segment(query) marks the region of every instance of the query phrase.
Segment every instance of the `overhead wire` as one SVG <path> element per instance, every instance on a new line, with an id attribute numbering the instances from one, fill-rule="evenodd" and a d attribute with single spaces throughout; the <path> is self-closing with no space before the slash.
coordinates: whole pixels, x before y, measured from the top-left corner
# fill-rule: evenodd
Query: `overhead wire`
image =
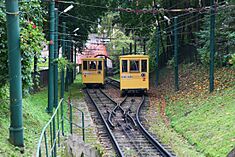
<path id="1" fill-rule="evenodd" d="M 182 16 L 194 13 L 196 12 L 190 12 L 188 13 L 182 14 L 177 17 L 182 17 Z M 165 30 L 169 29 L 172 29 L 173 26 L 170 26 L 165 29 L 161 31 L 162 34 Z M 204 10 L 204 12 L 201 12 L 201 11 L 197 13 L 204 13 L 210 10 Z M 182 21 L 178 24 L 180 24 L 188 20 L 189 19 L 185 19 L 185 20 Z M 159 23 L 167 21 L 165 19 L 164 20 L 160 20 Z M 190 19 L 192 18 L 196 18 L 194 17 L 198 15 L 193 15 L 195 16 L 188 18 Z M 172 20 L 174 17 L 170 17 L 172 18 L 168 18 Z M 150 26 L 149 24 L 148 27 Z M 112 34 L 111 37 L 113 36 Z"/>
<path id="2" fill-rule="evenodd" d="M 200 18 L 199 20 L 198 20 L 186 25 L 184 25 L 184 27 L 192 24 L 201 20 Z M 192 12 L 188 13 L 185 13 L 185 16 L 187 14 L 191 14 Z M 99 23 L 93 22 L 93 24 L 97 24 Z M 173 26 L 166 28 L 165 30 L 172 27 Z M 75 16 L 71 15 L 70 16 L 77 18 Z M 183 27 L 181 27 L 176 28 L 179 29 Z M 85 19 L 80 18 L 78 18 L 83 20 Z M 85 20 L 86 20 L 90 22 L 92 22 L 86 19 Z M 144 28 L 142 27 L 137 27 L 140 28 Z M 162 20 L 160 21 L 164 21 L 166 20 Z M 132 29 L 134 28 L 130 28 L 128 29 Z M 171 20 L 173 18 L 172 16 Z M 135 27 L 136 29 L 138 28 L 136 27 Z M 181 23 L 183 22 L 182 20 Z M 193 18 L 192 16 L 191 18 Z M 67 28 L 69 28 L 68 26 Z M 119 26 L 118 28 L 120 28 Z M 222 2 L 221 1 L 221 3 L 222 3 Z M 217 13 L 216 12 L 216 14 L 217 14 Z M 69 15 L 69 14 L 68 13 L 68 15 Z M 179 14 L 179 16 L 180 16 L 180 15 Z M 186 18 L 186 20 L 187 20 L 187 19 Z M 145 27 L 146 27 L 146 26 L 145 25 Z M 124 28 L 125 28 L 125 27 L 124 26 Z M 126 27 L 126 29 L 127 29 L 127 28 Z M 164 31 L 164 30 L 163 29 L 163 31 Z"/>
<path id="3" fill-rule="evenodd" d="M 205 16 L 200 19 L 196 20 L 181 27 L 177 27 L 177 30 L 181 29 L 183 27 L 188 26 L 202 20 L 208 16 Z M 218 12 L 208 15 L 210 16 L 215 15 L 220 13 Z M 227 7 L 231 7 L 230 6 L 226 6 L 220 9 L 226 9 Z M 166 28 L 165 29 L 165 30 L 172 27 L 173 26 Z"/>
<path id="4" fill-rule="evenodd" d="M 191 11 L 187 13 L 178 15 L 178 17 L 182 17 L 196 12 L 201 13 L 202 13 L 202 10 L 204 10 L 204 12 L 209 11 L 204 9 L 203 9 L 198 11 L 193 10 L 195 11 Z M 155 23 L 151 23 L 150 25 L 147 25 L 143 27 L 139 27 L 142 28 L 146 28 L 151 26 Z M 163 20 L 157 21 L 160 23 L 167 21 L 165 19 Z M 171 20 L 175 17 L 170 17 L 172 18 L 168 18 Z M 218 3 L 220 4 L 221 3 L 225 3 L 223 2 L 225 1 Z M 219 4 L 217 4 L 213 5 L 215 6 Z M 207 8 L 209 7 L 204 7 Z M 133 29 L 135 28 L 130 28 Z M 182 23 L 181 21 L 180 23 Z M 125 30 L 125 27 L 124 28 Z"/>
<path id="5" fill-rule="evenodd" d="M 204 20 L 207 16 L 202 17 L 201 19 L 199 19 L 187 24 L 180 27 L 177 27 L 177 31 L 178 30 L 182 28 L 186 27 L 200 21 Z M 165 28 L 165 29 L 160 31 L 160 33 L 167 33 L 165 34 L 170 33 L 172 32 L 172 28 L 174 26 L 172 26 Z M 226 6 L 221 6 L 216 9 L 225 9 L 229 7 L 231 7 L 234 5 L 224 5 Z M 210 15 L 210 16 L 215 15 L 220 13 L 218 12 L 216 13 Z M 181 23 L 186 22 L 184 21 L 189 19 L 186 19 L 180 22 Z M 169 29 L 170 29 L 171 29 L 171 31 L 169 32 L 165 31 Z M 202 12 L 199 12 L 199 14 L 202 14 Z M 178 35 L 180 34 L 184 34 L 182 33 L 178 33 Z M 192 18 L 195 18 L 195 16 L 198 16 L 196 15 Z M 178 22 L 177 26 L 179 24 Z M 192 17 L 189 18 L 191 19 Z"/>

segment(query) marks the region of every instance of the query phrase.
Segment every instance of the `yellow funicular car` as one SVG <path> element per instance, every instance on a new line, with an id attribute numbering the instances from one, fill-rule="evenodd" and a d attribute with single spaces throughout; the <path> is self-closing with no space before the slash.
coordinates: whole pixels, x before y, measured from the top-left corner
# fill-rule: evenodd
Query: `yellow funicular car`
<path id="1" fill-rule="evenodd" d="M 93 85 L 104 85 L 105 81 L 105 68 L 104 63 L 105 59 L 103 58 L 85 58 L 83 59 L 82 60 L 82 83 L 88 86 Z"/>
<path id="2" fill-rule="evenodd" d="M 149 91 L 149 56 L 147 55 L 125 55 L 119 57 L 120 61 L 120 85 L 121 95 L 123 95 L 130 90 L 133 91 L 133 90 L 138 91 L 138 90 L 146 92 L 148 89 Z"/>

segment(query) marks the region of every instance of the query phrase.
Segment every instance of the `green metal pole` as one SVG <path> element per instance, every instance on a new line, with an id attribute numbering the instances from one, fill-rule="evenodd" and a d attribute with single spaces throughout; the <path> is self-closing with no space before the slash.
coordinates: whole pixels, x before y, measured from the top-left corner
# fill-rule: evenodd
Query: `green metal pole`
<path id="1" fill-rule="evenodd" d="M 68 67 L 66 67 L 66 71 L 65 84 L 65 91 L 68 92 L 68 88 L 69 76 L 69 71 Z M 66 57 L 68 61 L 69 59 L 69 42 L 67 41 L 65 42 L 66 46 L 65 45 L 66 49 Z"/>
<path id="2" fill-rule="evenodd" d="M 65 57 L 66 49 L 65 41 L 66 37 L 65 38 L 66 30 L 66 24 L 64 21 L 62 24 L 63 30 L 62 39 L 61 37 L 62 41 L 62 57 Z M 65 83 L 64 85 L 65 81 L 64 77 L 65 73 L 64 68 L 62 68 L 61 73 L 61 88 L 60 97 L 63 98 L 64 98 L 64 97 Z"/>
<path id="3" fill-rule="evenodd" d="M 62 133 L 63 137 L 64 135 L 64 109 L 63 104 L 64 106 L 64 101 L 63 99 L 61 106 L 61 121 Z"/>
<path id="4" fill-rule="evenodd" d="M 176 17 L 178 16 L 174 17 L 174 58 L 175 74 L 175 90 L 178 91 L 179 89 L 179 85 L 178 70 L 178 35 L 177 31 L 178 33 L 177 29 L 178 17 Z"/>
<path id="5" fill-rule="evenodd" d="M 6 5 L 7 25 L 8 48 L 9 69 L 10 91 L 10 124 L 10 126 L 9 131 L 10 141 L 13 145 L 21 147 L 24 146 L 23 127 L 23 123 L 22 102 L 22 90 L 21 63 L 20 42 L 20 38 L 19 17 L 19 11 L 18 0 L 5 0 Z"/>
<path id="6" fill-rule="evenodd" d="M 210 92 L 213 92 L 214 90 L 214 62 L 215 46 L 215 5 L 214 0 L 210 0 L 211 9 L 210 24 Z"/>
<path id="7" fill-rule="evenodd" d="M 71 62 L 71 46 L 72 48 L 71 38 L 68 40 L 71 40 L 67 43 L 69 44 L 68 51 L 68 61 Z M 69 69 L 68 72 L 68 85 L 71 85 L 71 69 Z"/>
<path id="8" fill-rule="evenodd" d="M 53 78 L 54 72 L 53 64 L 54 58 L 54 42 L 55 20 L 55 11 L 54 13 L 55 7 L 55 2 L 56 1 L 52 0 L 50 2 L 49 10 L 50 16 L 50 37 L 49 54 L 49 76 L 48 93 L 48 104 L 47 111 L 48 113 L 52 113 L 53 111 L 54 95 L 54 76 Z"/>
<path id="9" fill-rule="evenodd" d="M 74 44 L 73 39 L 72 37 L 71 44 L 71 63 L 75 62 L 73 61 L 74 59 Z M 70 77 L 71 81 L 71 84 L 74 83 L 74 69 L 75 68 L 71 69 Z"/>
<path id="10" fill-rule="evenodd" d="M 63 33 L 62 36 L 61 40 L 62 38 L 62 57 L 65 57 L 66 47 L 65 42 L 66 36 L 65 38 L 66 30 L 66 24 L 64 21 L 62 24 Z M 65 73 L 64 68 L 62 68 L 61 73 L 61 88 L 60 97 L 63 98 L 64 98 L 65 84 L 64 85 L 65 81 L 64 77 Z M 64 103 L 62 101 L 61 108 L 61 120 L 62 134 L 64 137 L 64 111 L 63 107 Z"/>
<path id="11" fill-rule="evenodd" d="M 58 105 L 58 63 L 56 62 L 54 62 L 54 107 L 56 108 Z M 55 42 L 54 57 L 56 59 L 58 59 L 58 54 L 59 50 L 58 45 L 58 27 L 59 21 L 58 10 L 59 9 L 55 8 L 55 35 L 54 33 L 55 37 Z"/>
<path id="12" fill-rule="evenodd" d="M 85 122 L 83 121 L 85 121 L 84 117 L 84 113 L 82 111 L 82 128 L 83 140 L 85 143 Z"/>
<path id="13" fill-rule="evenodd" d="M 72 116 L 73 118 L 72 108 L 72 104 L 70 102 L 69 100 L 69 102 L 70 116 L 70 131 L 71 135 L 73 132 L 73 126 L 72 128 L 73 124 L 73 121 Z"/>
<path id="14" fill-rule="evenodd" d="M 75 46 L 74 49 L 75 47 L 74 52 L 74 65 L 75 63 L 74 72 L 74 80 L 76 80 L 76 67 L 77 57 L 76 59 L 77 55 L 77 49 L 75 44 Z"/>
<path id="15" fill-rule="evenodd" d="M 124 55 L 125 54 L 124 47 L 122 49 L 122 55 Z"/>
<path id="16" fill-rule="evenodd" d="M 158 87 L 159 77 L 159 54 L 160 40 L 160 28 L 161 27 L 157 26 L 156 39 L 156 87 Z"/>
<path id="17" fill-rule="evenodd" d="M 57 145 L 56 145 L 56 120 L 55 120 L 55 117 L 53 117 L 53 121 L 52 122 L 53 122 L 53 144 L 54 144 L 54 148 L 53 148 L 53 155 L 54 155 L 54 157 L 56 157 L 57 156 Z M 55 144 L 54 144 L 55 143 Z"/>

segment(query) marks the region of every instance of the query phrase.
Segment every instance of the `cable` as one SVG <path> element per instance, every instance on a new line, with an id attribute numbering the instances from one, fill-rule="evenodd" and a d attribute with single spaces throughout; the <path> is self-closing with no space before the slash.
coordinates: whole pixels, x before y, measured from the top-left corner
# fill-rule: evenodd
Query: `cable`
<path id="1" fill-rule="evenodd" d="M 81 3 L 77 3 L 72 1 L 62 1 L 58 0 L 57 2 L 59 3 L 70 4 L 78 5 L 86 7 L 90 7 L 104 9 L 110 9 L 114 10 L 115 8 L 101 6 L 91 5 Z"/>
<path id="2" fill-rule="evenodd" d="M 184 25 L 184 27 L 193 24 L 193 23 L 197 22 L 203 19 L 199 19 L 199 20 L 195 21 L 190 24 Z M 169 28 L 172 28 L 172 26 L 165 29 L 165 30 Z M 182 27 L 178 27 L 177 29 L 183 28 Z M 117 28 L 123 28 L 123 27 L 117 27 Z M 143 28 L 143 27 L 139 27 L 139 28 Z M 96 25 L 97 23 L 94 22 Z M 189 13 L 186 13 L 186 14 L 189 14 Z M 181 21 L 181 24 L 183 21 Z M 133 28 L 130 28 L 130 29 L 133 29 Z M 75 16 L 73 16 L 74 18 Z M 188 19 L 186 19 L 187 21 Z M 191 18 L 193 18 L 191 17 Z M 112 28 L 114 28 L 112 27 Z M 71 16 L 72 16 L 72 15 Z M 163 20 L 162 20 L 163 21 Z M 146 27 L 146 26 L 145 26 Z M 67 27 L 68 28 L 68 27 Z M 125 28 L 125 27 L 124 27 Z M 126 28 L 127 29 L 127 28 Z"/>
<path id="3" fill-rule="evenodd" d="M 164 12 L 182 12 L 189 11 L 193 12 L 191 11 L 196 11 L 200 10 L 207 9 L 207 7 L 195 8 L 178 9 L 172 9 L 172 7 L 169 9 L 160 8 L 159 10 L 153 9 L 149 10 L 145 9 L 139 10 L 135 10 L 128 8 L 112 8 L 108 6 L 104 7 L 105 6 L 90 5 L 88 4 L 78 3 L 70 1 L 58 1 L 58 3 L 71 4 L 78 5 L 86 7 L 91 7 L 95 8 L 106 9 L 116 11 L 124 11 L 130 13 L 130 12 L 134 13 L 132 12 L 139 13 L 148 13 L 153 14 L 161 12 L 159 11 Z M 225 1 L 221 2 L 219 3 L 224 3 Z M 177 2 L 176 6 L 179 5 Z M 184 2 L 183 0 L 180 4 Z M 217 5 L 219 4 L 214 4 Z"/>
<path id="4" fill-rule="evenodd" d="M 205 16 L 200 19 L 196 20 L 191 23 L 189 23 L 185 25 L 182 27 L 177 27 L 177 31 L 178 30 L 186 26 L 188 26 L 202 20 L 208 16 Z M 220 13 L 218 12 L 210 15 L 209 16 L 215 15 Z M 231 7 L 229 6 L 227 6 L 221 9 L 226 9 L 227 7 Z M 167 29 L 172 27 L 173 26 L 166 28 Z"/>
<path id="5" fill-rule="evenodd" d="M 183 26 L 179 27 L 177 27 L 177 30 L 182 29 L 180 28 L 186 27 L 195 23 L 199 21 L 204 20 L 204 18 L 208 17 L 206 16 L 204 16 L 204 17 L 195 21 L 193 21 L 193 22 Z M 164 33 L 164 31 L 170 28 L 172 28 L 172 26 L 171 26 L 167 28 L 164 28 L 166 29 L 159 31 L 162 33 Z M 230 6 L 224 6 L 226 7 L 223 6 L 222 8 L 220 6 L 219 10 L 221 8 L 221 9 L 226 9 L 227 7 L 231 7 L 231 4 Z M 218 12 L 216 13 L 210 15 L 210 16 L 215 15 L 220 13 Z M 177 34 L 181 34 L 183 33 L 179 33 Z M 182 20 L 181 24 L 183 22 Z M 168 33 L 167 31 L 166 34 Z M 185 21 L 185 20 L 184 19 L 184 21 Z"/>

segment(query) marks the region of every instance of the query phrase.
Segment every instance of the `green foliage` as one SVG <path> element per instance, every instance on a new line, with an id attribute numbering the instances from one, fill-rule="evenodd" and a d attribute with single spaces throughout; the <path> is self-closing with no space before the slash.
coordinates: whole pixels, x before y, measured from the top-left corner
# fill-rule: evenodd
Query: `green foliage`
<path id="1" fill-rule="evenodd" d="M 73 66 L 77 66 L 76 65 L 67 59 L 62 57 L 57 59 L 56 59 L 53 61 L 58 63 L 58 68 L 61 70 L 66 68 L 66 67 L 70 70 L 71 70 L 75 67 Z"/>
<path id="2" fill-rule="evenodd" d="M 107 48 L 110 53 L 110 55 L 113 61 L 115 69 L 114 70 L 117 74 L 119 71 L 119 56 L 122 55 L 122 48 L 124 48 L 124 52 L 125 54 L 129 53 L 128 48 L 129 50 L 129 44 L 134 42 L 133 41 L 132 39 L 131 41 L 131 38 L 127 36 L 121 31 L 117 29 L 115 29 L 111 35 L 114 39 L 109 43 L 108 42 Z"/>
<path id="3" fill-rule="evenodd" d="M 34 57 L 40 58 L 42 47 L 43 49 L 43 41 L 45 42 L 44 34 L 42 32 L 42 28 L 38 27 L 32 22 L 27 22 L 29 23 L 25 23 L 25 27 L 21 29 L 21 45 L 22 59 L 23 57 L 22 64 L 22 72 L 23 78 L 22 76 L 23 85 L 23 89 L 27 90 L 27 89 L 33 85 L 31 74 L 33 69 L 32 66 L 34 61 Z"/>
<path id="4" fill-rule="evenodd" d="M 5 85 L 6 81 L 7 76 L 8 78 L 8 71 L 7 69 L 8 65 L 7 58 L 8 60 L 7 49 L 7 42 L 6 25 L 6 21 L 5 14 L 3 10 L 3 9 L 0 8 L 0 88 Z M 3 2 L 0 2 L 0 6 L 1 4 Z"/>
<path id="5" fill-rule="evenodd" d="M 172 59 L 168 60 L 167 65 L 169 68 L 173 68 L 175 62 L 174 61 L 174 56 Z"/>
<path id="6" fill-rule="evenodd" d="M 8 84 L 4 84 L 6 85 L 2 86 L 2 88 L 0 88 L 0 101 L 3 101 L 4 102 L 9 99 L 9 88 Z"/>
<path id="7" fill-rule="evenodd" d="M 44 17 L 45 13 L 42 8 L 39 1 L 32 1 L 28 2 L 21 2 L 19 6 L 22 13 L 21 15 L 20 13 L 20 19 L 21 33 L 20 31 L 21 39 L 21 43 L 22 65 L 22 75 L 23 87 L 26 92 L 30 86 L 31 88 L 32 84 L 32 80 L 31 76 L 32 68 L 31 66 L 34 60 L 34 56 L 40 57 L 40 53 L 42 49 L 42 45 L 45 40 L 42 27 L 39 27 L 43 25 Z M 6 16 L 4 8 L 0 8 L 0 55 L 0 88 L 6 83 L 9 78 L 8 77 L 8 64 L 7 37 L 6 20 Z M 3 5 L 3 1 L 0 4 Z"/>
<path id="8" fill-rule="evenodd" d="M 129 45 L 130 43 L 134 44 L 134 42 L 131 38 L 131 34 L 130 36 L 128 36 L 121 30 L 117 28 L 115 28 L 111 29 L 113 24 L 115 21 L 115 20 L 119 15 L 116 13 L 107 12 L 105 16 L 102 17 L 102 22 L 101 20 L 100 26 L 97 30 L 100 35 L 104 34 L 108 37 L 110 37 L 112 38 L 110 42 L 107 45 L 107 49 L 110 53 L 109 54 L 113 61 L 114 65 L 114 70 L 117 74 L 119 71 L 119 56 L 122 55 L 122 50 L 124 47 L 125 52 L 124 52 L 125 54 L 129 53 Z"/>
<path id="9" fill-rule="evenodd" d="M 231 55 L 231 59 L 229 61 L 230 64 L 234 66 L 232 67 L 235 67 L 235 53 Z"/>
<path id="10" fill-rule="evenodd" d="M 218 67 L 218 65 L 223 65 L 228 63 L 229 57 L 234 51 L 235 45 L 234 47 L 235 41 L 235 34 L 234 32 L 235 30 L 233 26 L 235 22 L 234 18 L 235 12 L 233 7 L 229 8 L 223 9 L 218 10 L 218 14 L 216 14 L 216 38 L 215 36 L 216 44 L 215 63 Z M 203 26 L 203 29 L 198 33 L 196 33 L 199 39 L 199 43 L 200 47 L 198 48 L 201 62 L 205 65 L 209 65 L 210 57 L 210 17 L 208 14 L 205 19 Z"/>
<path id="11" fill-rule="evenodd" d="M 0 117 L 0 125 L 1 129 L 0 136 L 0 156 L 25 157 L 32 156 L 32 155 L 35 151 L 35 147 L 38 141 L 38 138 L 40 135 L 42 127 L 45 125 L 50 116 L 45 112 L 46 105 L 48 100 L 44 98 L 47 97 L 47 90 L 44 90 L 34 95 L 29 96 L 31 97 L 24 98 L 23 102 L 23 106 L 24 128 L 24 139 L 25 145 L 24 150 L 24 154 L 20 154 L 19 148 L 15 147 L 9 143 L 8 139 L 9 135 L 9 115 L 10 117 L 9 110 L 9 100 L 5 101 L 6 102 L 1 102 Z M 4 92 L 5 92 L 9 93 L 8 89 L 10 88 L 6 87 L 5 88 Z M 4 88 L 1 88 L 2 91 Z"/>
<path id="12" fill-rule="evenodd" d="M 75 3 L 84 4 L 88 5 L 88 6 L 80 5 L 74 5 L 74 8 L 67 13 L 69 14 L 62 14 L 61 17 L 62 21 L 67 21 L 67 25 L 70 29 L 71 30 L 73 30 L 77 28 L 81 28 L 75 33 L 82 36 L 81 37 L 74 39 L 78 41 L 79 41 L 77 45 L 82 48 L 88 37 L 88 34 L 92 32 L 92 33 L 96 32 L 96 28 L 98 25 L 98 19 L 99 19 L 109 10 L 104 8 L 96 7 L 88 7 L 90 5 L 91 6 L 101 6 L 105 7 L 106 6 L 110 6 L 114 7 L 119 2 L 112 0 L 95 0 L 90 1 L 84 0 L 74 0 Z M 68 4 L 64 4 L 62 2 L 59 6 L 59 10 L 63 10 L 68 7 Z M 70 20 L 67 20 L 68 16 Z"/>

